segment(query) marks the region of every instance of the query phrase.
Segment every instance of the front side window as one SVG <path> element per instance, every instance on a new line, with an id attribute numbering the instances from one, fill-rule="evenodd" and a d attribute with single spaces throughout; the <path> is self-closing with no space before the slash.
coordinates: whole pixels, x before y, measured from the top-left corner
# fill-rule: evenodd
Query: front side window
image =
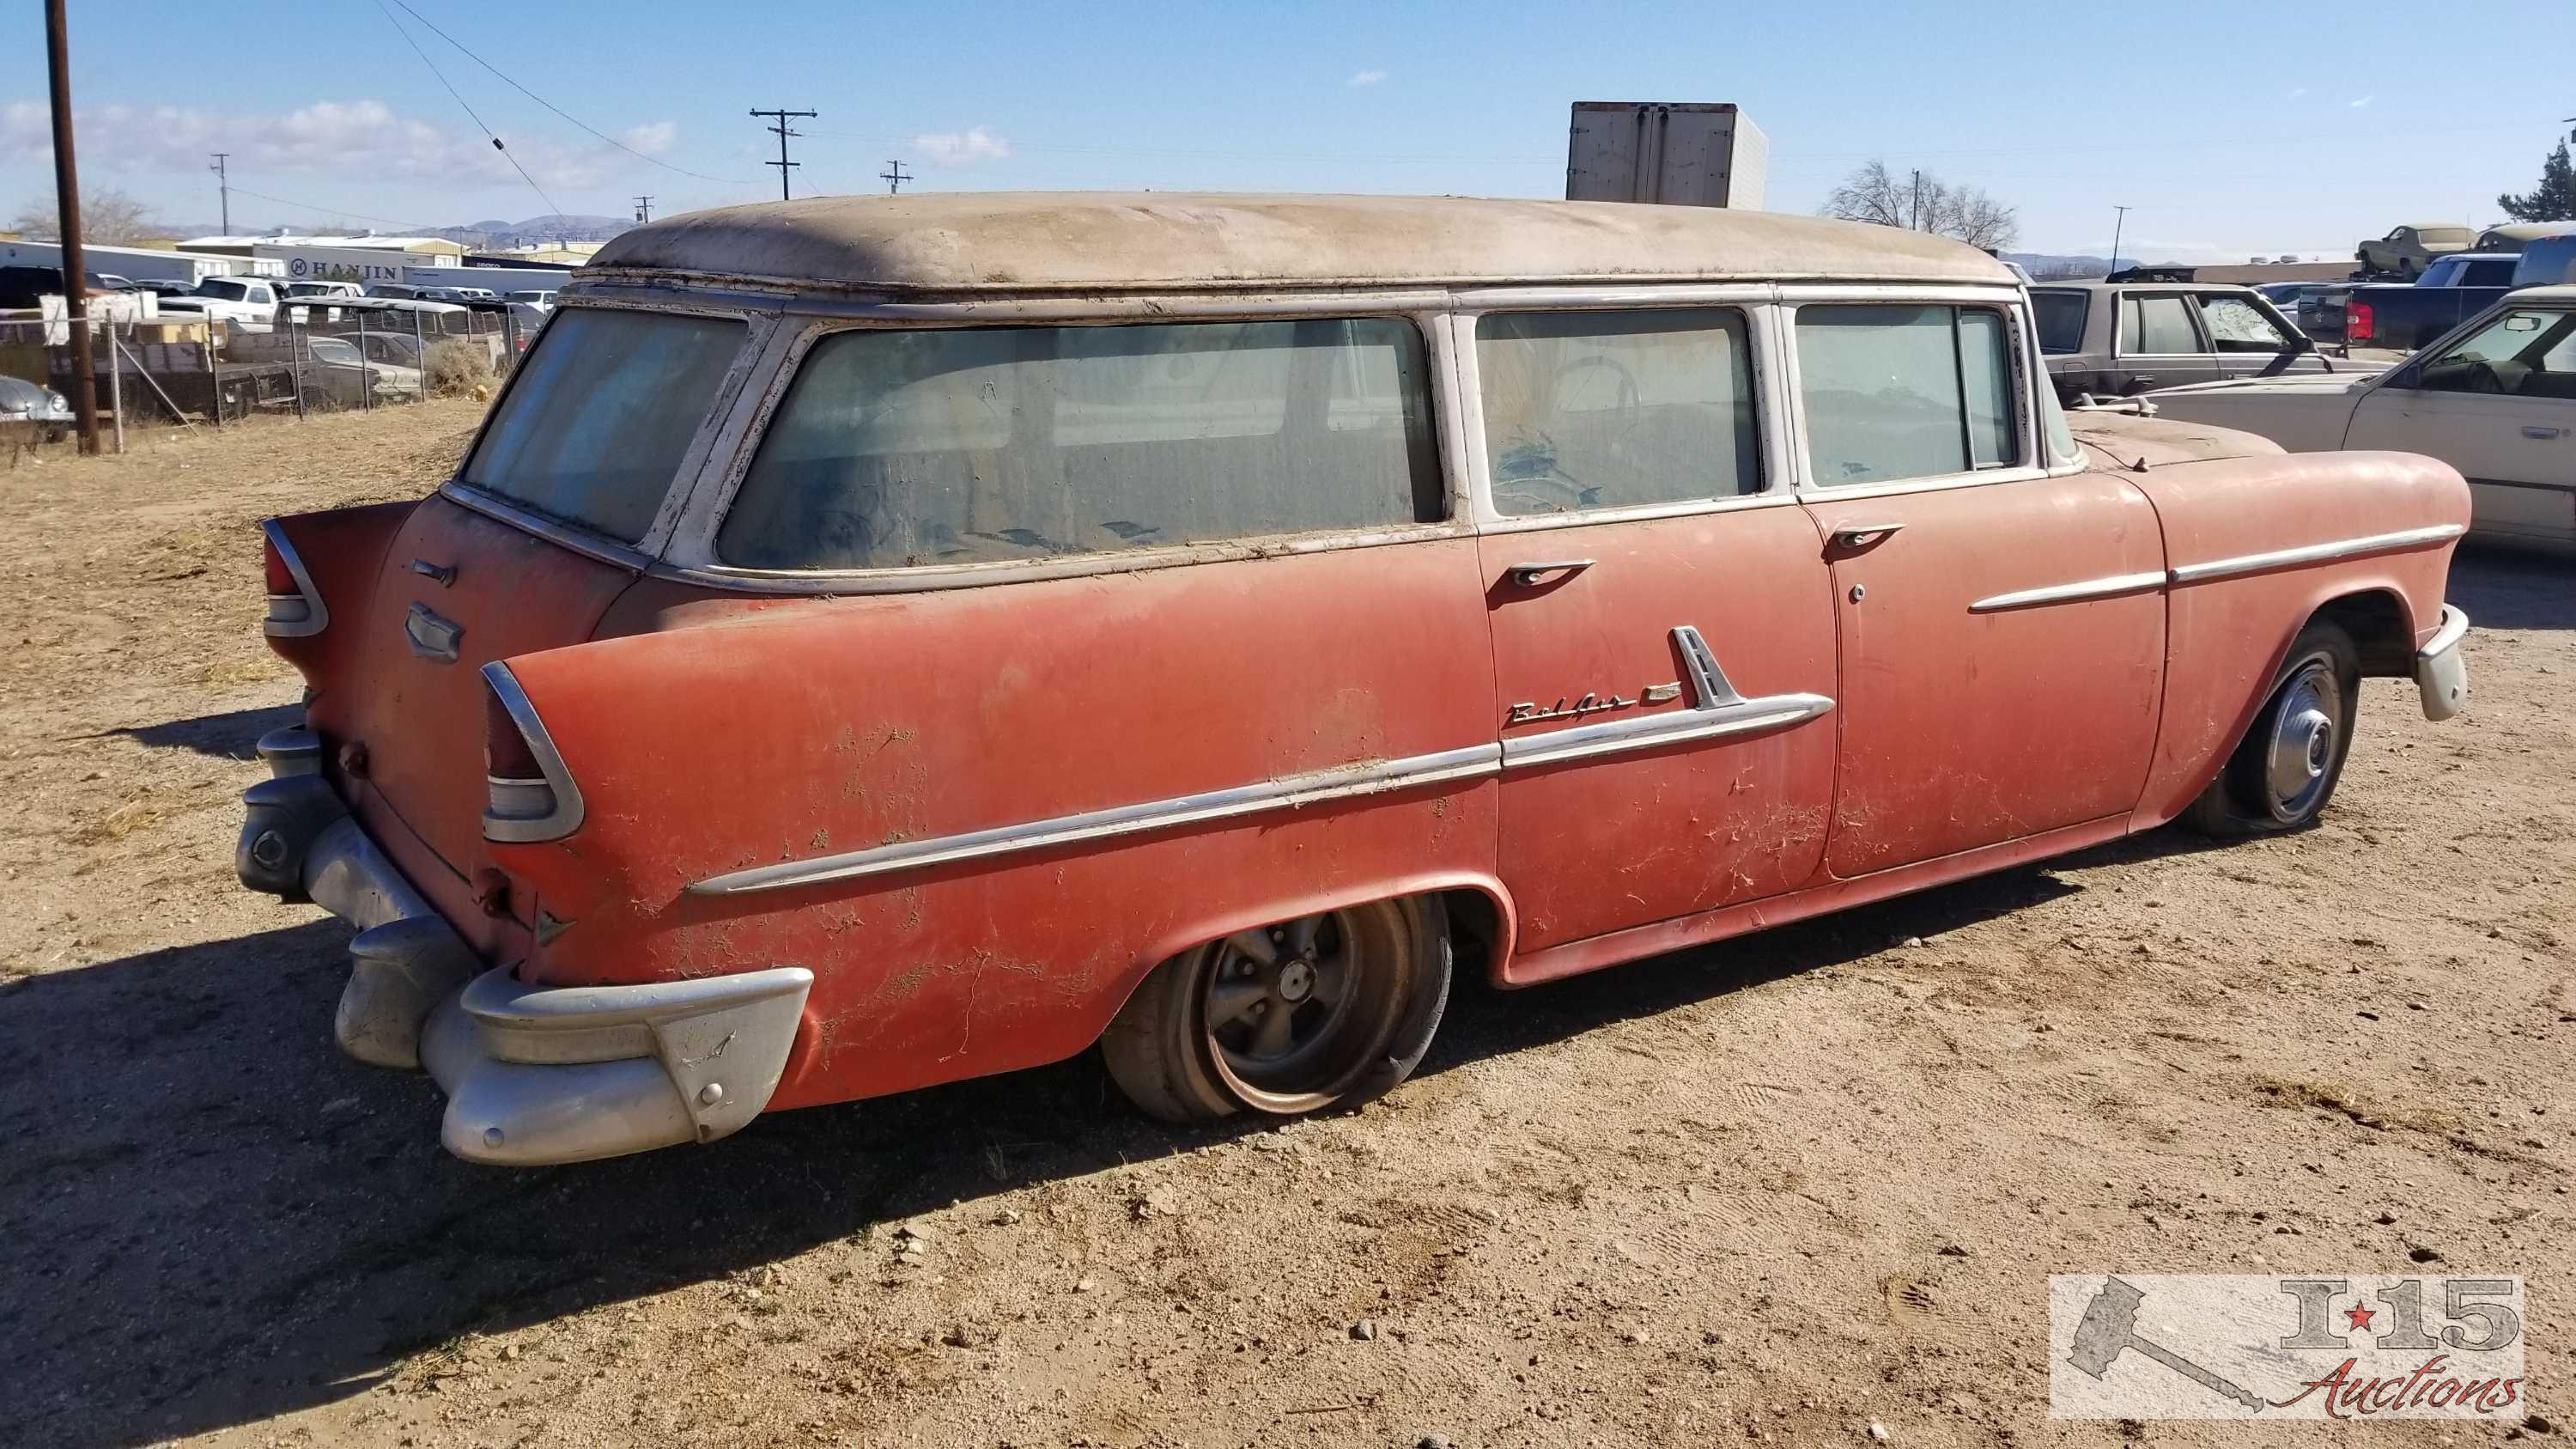
<path id="1" fill-rule="evenodd" d="M 2569 400 L 2576 400 L 2576 312 L 2525 307 L 2507 312 L 2422 367 L 2416 384 L 2425 390 Z"/>
<path id="2" fill-rule="evenodd" d="M 2190 304 L 2181 295 L 2145 295 L 2124 293 L 2119 302 L 2119 352 L 2130 355 L 2197 355 L 2205 350 L 2190 320 Z"/>
<path id="3" fill-rule="evenodd" d="M 1102 553 L 1167 545 L 1437 522 L 1445 511 L 1432 435 L 1424 354 L 1417 329 L 1402 319 L 1350 318 L 1126 326 L 844 331 L 816 342 L 770 424 L 716 539 L 716 555 L 729 566 L 784 570 L 889 568 Z"/>
<path id="4" fill-rule="evenodd" d="M 501 400 L 459 481 L 552 517 L 627 543 L 640 540 L 657 512 L 689 444 L 709 411 L 746 334 L 744 323 L 725 319 L 606 309 L 575 309 L 561 314 L 544 331 Z"/>
<path id="5" fill-rule="evenodd" d="M 2244 298 L 2223 294 L 2205 294 L 2198 298 L 2203 319 L 2217 351 L 2223 353 L 2276 353 L 2290 350 L 2290 336 L 2259 308 Z"/>
<path id="6" fill-rule="evenodd" d="M 1751 366 L 1743 314 L 1731 309 L 1493 314 L 1477 319 L 1475 339 L 1493 505 L 1508 517 L 1707 500 L 1756 492 L 1762 487 Z"/>
<path id="7" fill-rule="evenodd" d="M 1884 482 L 2013 466 L 2022 462 L 2007 321 L 2002 313 L 1978 306 L 1874 305 L 1801 305 L 1795 324 L 1812 478 L 1823 486 Z"/>

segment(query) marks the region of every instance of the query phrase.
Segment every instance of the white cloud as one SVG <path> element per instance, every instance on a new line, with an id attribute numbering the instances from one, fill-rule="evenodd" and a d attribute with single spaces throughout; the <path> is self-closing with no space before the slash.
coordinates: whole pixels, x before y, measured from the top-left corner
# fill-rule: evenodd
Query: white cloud
<path id="1" fill-rule="evenodd" d="M 113 105 L 80 111 L 76 119 L 85 169 L 193 174 L 204 169 L 207 151 L 229 151 L 233 175 L 254 187 L 253 176 L 285 174 L 354 180 L 408 180 L 429 183 L 520 183 L 512 157 L 544 187 L 575 189 L 602 186 L 634 161 L 592 141 L 575 147 L 543 136 L 511 137 L 506 158 L 482 135 L 403 116 L 379 100 L 322 100 L 285 112 L 220 113 L 182 107 Z M 0 161 L 36 163 L 50 159 L 49 108 L 23 99 L 0 109 Z M 665 121 L 631 128 L 623 139 L 647 154 L 667 148 L 676 138 L 676 126 Z"/>
<path id="2" fill-rule="evenodd" d="M 669 120 L 632 126 L 621 133 L 619 139 L 632 150 L 650 156 L 658 156 L 668 151 L 676 139 L 676 124 Z"/>
<path id="3" fill-rule="evenodd" d="M 2375 93 L 2350 101 L 2348 108 L 2359 109 L 2368 107 L 2375 99 Z"/>
<path id="4" fill-rule="evenodd" d="M 2296 99 L 2306 96 L 2309 92 L 2309 87 L 2299 86 L 2292 89 L 2288 94 L 2289 98 Z"/>
<path id="5" fill-rule="evenodd" d="M 918 134 L 911 140 L 914 150 L 934 163 L 963 165 L 1002 160 L 1012 155 L 1008 141 L 979 125 L 962 132 Z"/>
<path id="6" fill-rule="evenodd" d="M 1389 79 L 1389 72 L 1383 69 L 1363 69 L 1350 76 L 1345 84 L 1349 87 L 1360 87 L 1377 85 Z"/>

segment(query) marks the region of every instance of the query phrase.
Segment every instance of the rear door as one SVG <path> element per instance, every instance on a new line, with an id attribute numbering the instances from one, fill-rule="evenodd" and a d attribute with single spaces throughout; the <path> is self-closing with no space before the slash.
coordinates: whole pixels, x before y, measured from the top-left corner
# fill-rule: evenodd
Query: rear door
<path id="1" fill-rule="evenodd" d="M 1833 765 L 1833 621 L 1816 534 L 1785 485 L 1759 397 L 1775 373 L 1749 305 L 1710 305 L 1641 310 L 1498 311 L 1458 318 L 1472 463 L 1484 514 L 1480 547 L 1501 719 L 1500 873 L 1518 908 L 1523 952 L 1786 891 L 1810 880 L 1820 860 Z"/>
<path id="2" fill-rule="evenodd" d="M 2302 347 L 2296 327 L 2279 318 L 2268 303 L 2260 305 L 2251 296 L 2231 293 L 2201 293 L 2193 297 L 2223 376 L 2233 378 L 2276 375 L 2290 371 L 2312 372 L 2322 370 L 2322 362 L 2311 349 Z"/>
<path id="3" fill-rule="evenodd" d="M 2223 373 L 2189 294 L 2148 290 L 2122 291 L 2114 301 L 2114 342 L 2125 391 L 2144 391 L 2218 380 Z"/>
<path id="4" fill-rule="evenodd" d="M 2162 535 L 2145 495 L 2113 474 L 2041 468 L 2013 315 L 2001 301 L 1915 302 L 1801 301 L 1790 314 L 1804 466 L 1801 495 L 1823 536 L 1838 624 L 1840 763 L 1826 867 L 1848 878 L 2129 811 L 2140 797 L 2158 724 L 2164 644 Z"/>
<path id="5" fill-rule="evenodd" d="M 746 319 L 596 308 L 573 314 L 523 366 L 450 486 L 415 510 L 388 551 L 367 610 L 355 622 L 368 633 L 349 678 L 327 682 L 313 712 L 317 727 L 361 763 L 346 783 L 372 826 L 397 821 L 449 867 L 466 876 L 480 862 L 485 685 L 478 671 L 489 661 L 589 639 L 603 613 L 639 573 L 678 480 L 703 457 L 702 426 L 737 384 L 750 333 Z"/>
<path id="6" fill-rule="evenodd" d="M 2473 531 L 2491 536 L 2561 544 L 2576 543 L 2576 309 L 2533 306 L 2507 309 L 2460 341 L 2370 391 L 2356 409 L 2344 446 L 2354 449 L 2390 449 L 2429 454 L 2453 465 L 2470 481 Z"/>

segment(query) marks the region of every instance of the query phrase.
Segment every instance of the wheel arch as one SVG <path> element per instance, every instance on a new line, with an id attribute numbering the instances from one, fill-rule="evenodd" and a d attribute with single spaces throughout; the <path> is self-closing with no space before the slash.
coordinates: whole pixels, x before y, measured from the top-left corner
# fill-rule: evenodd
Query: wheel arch
<path id="1" fill-rule="evenodd" d="M 2418 630 L 2404 597 L 2394 587 L 2372 587 L 2341 593 L 2320 603 L 2299 627 L 2324 619 L 2338 624 L 2353 639 L 2363 677 L 2412 677 Z"/>

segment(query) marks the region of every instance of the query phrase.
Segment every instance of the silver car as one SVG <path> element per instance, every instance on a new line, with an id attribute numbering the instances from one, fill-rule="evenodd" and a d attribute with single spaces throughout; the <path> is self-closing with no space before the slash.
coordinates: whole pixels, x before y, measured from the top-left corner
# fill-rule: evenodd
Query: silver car
<path id="1" fill-rule="evenodd" d="M 75 422 L 68 399 L 51 389 L 19 378 L 0 376 L 0 422 L 29 424 L 44 441 L 55 443 L 66 435 Z"/>

